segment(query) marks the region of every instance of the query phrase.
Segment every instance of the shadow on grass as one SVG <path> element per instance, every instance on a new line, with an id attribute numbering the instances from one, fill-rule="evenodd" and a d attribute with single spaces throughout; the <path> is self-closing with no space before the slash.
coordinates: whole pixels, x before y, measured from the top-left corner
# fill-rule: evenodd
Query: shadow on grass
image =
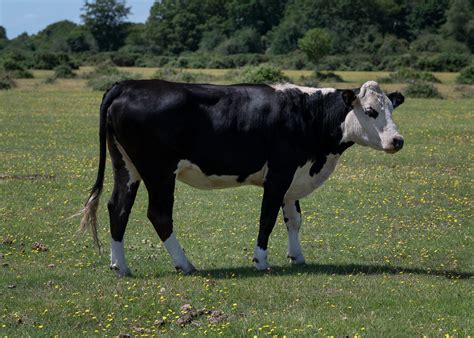
<path id="1" fill-rule="evenodd" d="M 282 275 L 294 275 L 299 273 L 310 274 L 345 275 L 356 275 L 363 274 L 368 275 L 389 274 L 393 275 L 404 274 L 427 275 L 432 276 L 440 276 L 452 279 L 468 279 L 473 276 L 474 272 L 467 272 L 447 270 L 437 270 L 418 268 L 407 268 L 394 266 L 380 265 L 344 264 L 310 264 L 312 263 L 299 266 L 274 266 L 268 271 L 257 271 L 254 266 L 230 268 L 216 268 L 199 270 L 196 274 L 204 277 L 208 276 L 214 278 L 221 279 L 232 278 L 241 278 L 258 277 L 266 274 L 279 276 Z"/>

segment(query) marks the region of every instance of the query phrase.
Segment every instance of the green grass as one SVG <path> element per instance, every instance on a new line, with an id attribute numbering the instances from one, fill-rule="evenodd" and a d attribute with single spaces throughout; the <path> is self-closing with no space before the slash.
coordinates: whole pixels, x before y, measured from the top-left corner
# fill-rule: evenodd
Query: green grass
<path id="1" fill-rule="evenodd" d="M 118 279 L 108 270 L 108 254 L 99 255 L 93 251 L 91 238 L 77 235 L 78 219 L 66 219 L 81 207 L 95 178 L 98 158 L 98 107 L 102 93 L 85 90 L 77 79 L 50 85 L 38 84 L 0 93 L 0 198 L 0 334 L 9 336 L 137 334 L 253 336 L 276 335 L 280 337 L 346 335 L 406 337 L 455 335 L 461 337 L 473 333 L 472 306 L 473 237 L 472 212 L 474 99 L 438 100 L 409 99 L 395 112 L 395 119 L 405 137 L 405 148 L 394 156 L 355 146 L 346 152 L 335 173 L 325 185 L 302 201 L 304 220 L 301 237 L 307 264 L 302 267 L 291 267 L 286 258 L 286 230 L 280 218 L 270 239 L 269 259 L 274 269 L 269 273 L 256 272 L 251 261 L 256 235 L 262 190 L 250 187 L 213 191 L 199 191 L 182 184 L 177 185 L 174 219 L 178 236 L 188 255 L 201 272 L 191 276 L 177 274 L 146 216 L 147 196 L 144 187 L 140 189 L 126 234 L 127 258 L 135 277 Z M 216 309 L 228 315 L 228 321 L 210 325 L 205 315 L 197 319 L 198 324 L 181 327 L 177 324 L 181 306 L 188 303 L 197 308 Z M 111 193 L 112 176 L 108 162 L 105 189 L 99 213 L 101 223 L 100 238 L 108 244 L 106 202 Z M 47 252 L 31 249 L 35 242 L 46 244 Z M 154 322 L 164 318 L 166 322 L 160 327 Z"/>

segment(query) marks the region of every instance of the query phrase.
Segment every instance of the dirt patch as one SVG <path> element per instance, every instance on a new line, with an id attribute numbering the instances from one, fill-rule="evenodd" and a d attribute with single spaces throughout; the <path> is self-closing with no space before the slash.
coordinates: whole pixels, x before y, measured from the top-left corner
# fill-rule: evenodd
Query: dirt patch
<path id="1" fill-rule="evenodd" d="M 179 326 L 183 327 L 187 325 L 192 325 L 199 326 L 203 324 L 197 320 L 206 316 L 208 324 L 218 324 L 227 320 L 228 316 L 222 312 L 217 310 L 198 309 L 194 309 L 191 304 L 185 304 L 180 308 L 181 314 L 179 318 L 178 318 L 176 322 Z"/>
<path id="2" fill-rule="evenodd" d="M 37 251 L 40 252 L 44 252 L 50 250 L 41 242 L 36 242 L 32 245 L 32 249 Z"/>

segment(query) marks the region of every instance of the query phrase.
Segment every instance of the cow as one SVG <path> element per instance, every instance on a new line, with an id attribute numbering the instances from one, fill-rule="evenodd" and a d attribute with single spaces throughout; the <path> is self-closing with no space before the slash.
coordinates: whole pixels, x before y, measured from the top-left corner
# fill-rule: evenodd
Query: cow
<path id="1" fill-rule="evenodd" d="M 111 238 L 111 268 L 120 276 L 130 275 L 124 252 L 124 235 L 130 214 L 141 180 L 145 184 L 148 194 L 148 217 L 172 259 L 175 268 L 187 274 L 195 270 L 178 241 L 173 230 L 173 204 L 176 179 L 198 189 L 215 189 L 251 185 L 263 187 L 263 193 L 258 234 L 253 259 L 258 270 L 267 270 L 270 266 L 267 259 L 268 241 L 281 207 L 288 233 L 288 256 L 293 264 L 305 263 L 299 240 L 301 213 L 299 200 L 323 184 L 333 172 L 342 153 L 355 143 L 392 154 L 403 148 L 404 140 L 392 118 L 392 110 L 404 102 L 403 94 L 396 92 L 386 95 L 375 81 L 368 81 L 359 88 L 346 90 L 304 87 L 289 84 L 263 85 L 238 84 L 234 85 L 187 84 L 155 80 L 132 80 L 116 83 L 104 94 L 100 108 L 100 155 L 97 178 L 82 212 L 81 229 L 91 231 L 95 245 L 100 248 L 97 232 L 97 211 L 103 186 L 107 145 L 110 154 L 114 177 L 113 193 L 108 203 Z"/>

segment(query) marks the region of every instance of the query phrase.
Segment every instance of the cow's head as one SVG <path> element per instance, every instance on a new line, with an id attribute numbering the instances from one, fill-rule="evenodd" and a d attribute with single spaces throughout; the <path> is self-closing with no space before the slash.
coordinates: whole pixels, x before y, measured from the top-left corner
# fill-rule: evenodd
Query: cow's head
<path id="1" fill-rule="evenodd" d="M 368 81 L 361 87 L 359 92 L 345 91 L 343 95 L 344 100 L 348 105 L 352 105 L 352 109 L 347 115 L 343 125 L 343 141 L 351 141 L 361 145 L 368 146 L 377 150 L 383 150 L 388 153 L 395 153 L 403 147 L 404 140 L 392 118 L 392 114 L 393 110 L 404 102 L 404 98 L 401 93 L 396 92 L 386 95 L 380 88 L 377 82 L 373 81 Z"/>

